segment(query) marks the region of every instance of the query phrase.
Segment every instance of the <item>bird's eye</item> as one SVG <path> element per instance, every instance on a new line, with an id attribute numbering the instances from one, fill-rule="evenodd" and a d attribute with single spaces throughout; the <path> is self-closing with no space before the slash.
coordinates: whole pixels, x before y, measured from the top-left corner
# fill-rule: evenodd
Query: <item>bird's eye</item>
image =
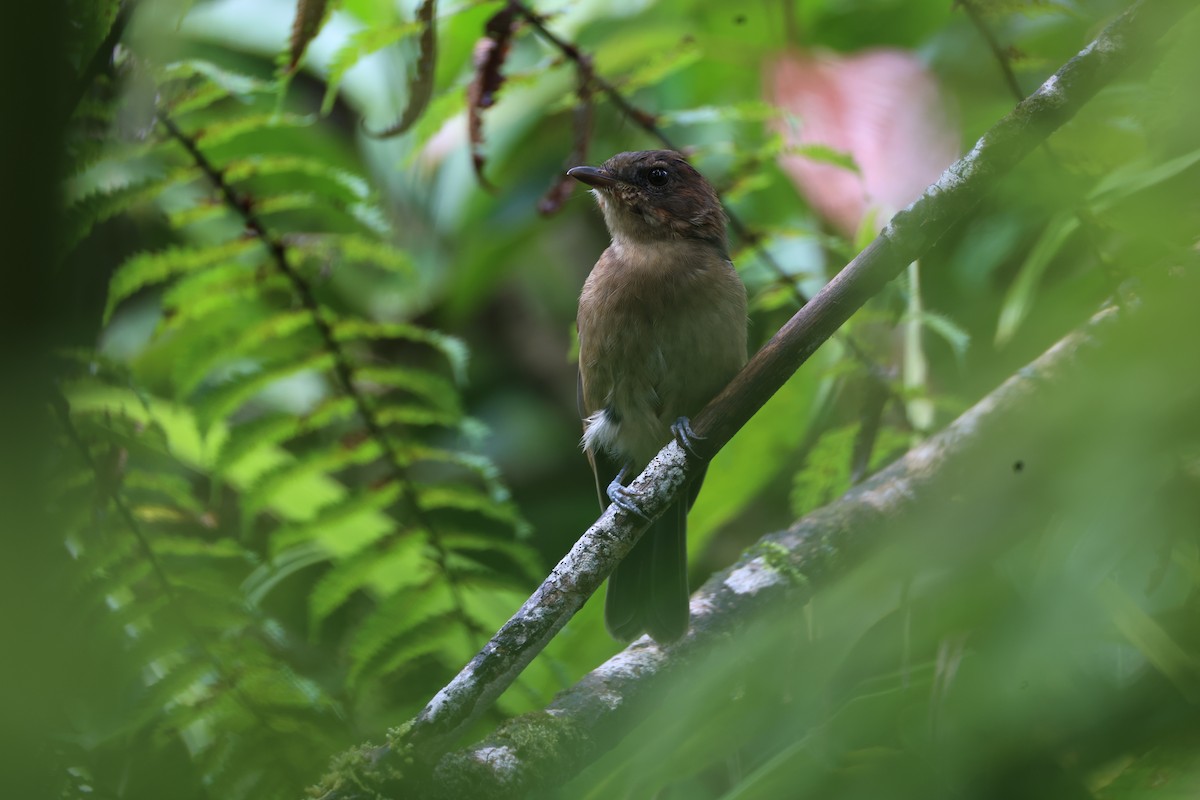
<path id="1" fill-rule="evenodd" d="M 666 169 L 659 167 L 650 170 L 647 176 L 649 183 L 653 186 L 658 187 L 662 187 L 666 185 L 669 179 L 669 174 Z"/>

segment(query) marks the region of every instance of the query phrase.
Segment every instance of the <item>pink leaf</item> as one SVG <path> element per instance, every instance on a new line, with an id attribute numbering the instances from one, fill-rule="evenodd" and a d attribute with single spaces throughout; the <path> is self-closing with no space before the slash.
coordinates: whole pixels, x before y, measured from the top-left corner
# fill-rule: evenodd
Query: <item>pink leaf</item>
<path id="1" fill-rule="evenodd" d="M 787 53 L 766 65 L 766 90 L 770 101 L 793 118 L 778 123 L 789 147 L 820 145 L 851 155 L 858 172 L 796 154 L 781 155 L 780 164 L 812 207 L 843 234 L 853 237 L 870 208 L 878 209 L 881 222 L 916 199 L 959 155 L 959 130 L 934 78 L 914 55 L 904 51 L 880 48 L 852 55 Z"/>

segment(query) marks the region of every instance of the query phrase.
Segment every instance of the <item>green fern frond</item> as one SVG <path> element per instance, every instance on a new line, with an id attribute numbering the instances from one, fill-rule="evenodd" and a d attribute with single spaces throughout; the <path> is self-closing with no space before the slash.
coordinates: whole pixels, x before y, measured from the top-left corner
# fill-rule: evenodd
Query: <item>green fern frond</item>
<path id="1" fill-rule="evenodd" d="M 218 421 L 231 415 L 251 399 L 282 379 L 304 372 L 323 372 L 333 366 L 334 356 L 320 352 L 301 359 L 287 359 L 273 365 L 261 365 L 251 370 L 244 371 L 205 391 L 196 404 L 197 422 L 206 430 Z"/>
<path id="2" fill-rule="evenodd" d="M 238 373 L 255 373 L 269 368 L 262 363 L 271 358 L 271 370 L 285 370 L 280 376 L 296 371 L 294 367 L 288 371 L 288 365 L 275 362 L 290 359 L 330 358 L 329 354 L 317 352 L 311 355 L 301 355 L 315 348 L 299 341 L 297 334 L 306 334 L 311 345 L 317 345 L 317 338 L 310 313 L 306 309 L 276 313 L 267 312 L 265 318 L 238 320 L 243 323 L 226 335 L 222 330 L 217 336 L 203 337 L 204 331 L 197 332 L 210 345 L 192 357 L 179 362 L 173 372 L 175 386 L 182 395 L 189 395 L 213 375 L 217 368 L 250 359 L 252 364 L 240 364 Z"/>
<path id="3" fill-rule="evenodd" d="M 192 59 L 173 62 L 164 66 L 159 76 L 160 90 L 169 91 L 174 83 L 187 84 L 198 82 L 218 87 L 227 96 L 246 102 L 258 94 L 264 94 L 274 91 L 274 82 L 262 80 L 246 74 L 231 72 L 211 62 L 199 59 Z M 167 96 L 168 103 L 173 99 Z"/>
<path id="4" fill-rule="evenodd" d="M 130 471 L 123 477 L 122 486 L 124 493 L 134 499 L 141 497 L 160 498 L 173 504 L 197 517 L 203 513 L 204 507 L 195 496 L 193 488 L 187 479 L 180 475 L 158 470 L 137 468 Z"/>
<path id="5" fill-rule="evenodd" d="M 301 129 L 309 127 L 315 122 L 315 118 L 309 115 L 263 113 L 231 118 L 213 123 L 193 133 L 200 147 L 207 150 L 227 145 L 248 134 L 258 134 L 266 130 Z"/>
<path id="6" fill-rule="evenodd" d="M 811 450 L 804 468 L 794 476 L 790 499 L 792 512 L 798 517 L 813 509 L 831 501 L 848 489 L 850 485 L 851 454 L 858 428 L 855 424 L 825 432 Z"/>
<path id="7" fill-rule="evenodd" d="M 220 677 L 213 663 L 207 658 L 180 658 L 169 664 L 160 659 L 148 672 L 153 676 L 137 706 L 142 709 L 142 725 L 162 716 L 162 709 L 197 703 L 199 699 L 209 696 Z"/>
<path id="8" fill-rule="evenodd" d="M 219 475 L 235 467 L 244 457 L 263 448 L 281 444 L 303 434 L 334 427 L 339 423 L 354 418 L 357 413 L 357 405 L 351 397 L 335 396 L 326 399 L 313 410 L 301 415 L 283 412 L 268 415 L 231 427 L 214 460 L 214 469 Z"/>
<path id="9" fill-rule="evenodd" d="M 431 427 L 455 428 L 461 420 L 459 416 L 449 412 L 408 405 L 389 405 L 376 414 L 376 420 L 383 426 L 397 425 L 426 428 Z"/>
<path id="10" fill-rule="evenodd" d="M 283 464 L 265 473 L 246 490 L 243 496 L 243 510 L 248 515 L 256 514 L 291 491 L 303 490 L 303 479 L 316 473 L 331 473 L 351 466 L 367 464 L 380 457 L 382 451 L 379 443 L 365 437 L 347 441 L 337 441 L 319 446 L 288 463 Z"/>
<path id="11" fill-rule="evenodd" d="M 69 253 L 90 234 L 95 226 L 150 201 L 161 193 L 170 184 L 168 180 L 161 178 L 145 178 L 109 191 L 96 191 L 75 202 L 66 210 L 59 250 L 59 258 Z"/>
<path id="12" fill-rule="evenodd" d="M 377 388 L 397 390 L 411 396 L 427 401 L 433 409 L 441 410 L 457 418 L 462 414 L 461 403 L 453 385 L 442 376 L 413 368 L 393 365 L 389 366 L 371 365 L 358 368 L 355 372 L 355 379 L 367 388 Z M 386 406 L 381 413 L 387 413 Z"/>
<path id="13" fill-rule="evenodd" d="M 444 656 L 441 660 L 451 665 L 459 663 L 471 655 L 468 651 L 462 623 L 449 615 L 428 620 L 412 630 L 407 635 L 389 643 L 376 660 L 376 664 L 364 664 L 357 670 L 352 671 L 352 680 L 360 681 L 377 675 L 386 676 L 394 680 L 409 671 L 417 668 L 425 657 L 436 655 Z"/>
<path id="14" fill-rule="evenodd" d="M 393 662 L 400 652 L 413 653 L 430 653 L 439 651 L 446 635 L 462 637 L 461 621 L 453 610 L 453 600 L 447 588 L 443 585 L 422 587 L 418 590 L 402 590 L 387 598 L 371 616 L 367 617 L 355 632 L 348 651 L 350 666 L 348 681 L 352 687 L 382 656 Z"/>
<path id="15" fill-rule="evenodd" d="M 515 526 L 520 522 L 512 508 L 498 503 L 487 493 L 474 486 L 441 483 L 435 485 L 419 487 L 417 492 L 418 504 L 423 510 L 430 511 L 448 510 L 473 512 L 510 526 Z"/>
<path id="16" fill-rule="evenodd" d="M 109 293 L 103 317 L 105 322 L 109 321 L 114 310 L 121 302 L 145 287 L 164 282 L 173 277 L 240 260 L 256 250 L 260 245 L 254 240 L 239 239 L 221 244 L 204 247 L 182 246 L 137 255 L 123 263 L 112 277 L 109 286 Z"/>
<path id="17" fill-rule="evenodd" d="M 234 263 L 215 267 L 195 276 L 197 280 L 193 283 L 186 278 L 171 285 L 164 293 L 162 299 L 163 314 L 158 333 L 163 334 L 187 328 L 195 323 L 206 324 L 215 318 L 229 314 L 242 318 L 246 316 L 245 311 L 260 302 L 274 297 L 291 298 L 291 283 L 282 275 L 264 274 L 243 264 Z"/>
<path id="18" fill-rule="evenodd" d="M 384 48 L 397 43 L 421 30 L 421 25 L 414 21 L 410 21 L 366 28 L 351 35 L 347 43 L 340 48 L 331 60 L 328 74 L 326 78 L 326 89 L 321 108 L 321 114 L 326 115 L 332 110 L 342 81 L 346 73 L 365 57 Z"/>
<path id="19" fill-rule="evenodd" d="M 486 555 L 503 554 L 516 567 L 521 577 L 533 582 L 539 581 L 544 573 L 543 565 L 533 549 L 521 543 L 470 531 L 459 531 L 443 532 L 440 537 L 441 544 L 448 549 L 470 556 L 472 552 Z"/>
<path id="20" fill-rule="evenodd" d="M 381 271 L 415 279 L 417 273 L 411 257 L 401 250 L 385 242 L 354 233 L 338 235 L 325 235 L 312 237 L 303 248 L 297 248 L 298 253 L 304 257 L 325 264 L 347 265 L 352 264 L 369 266 Z"/>
<path id="21" fill-rule="evenodd" d="M 334 527 L 366 512 L 377 512 L 385 510 L 397 502 L 402 495 L 402 486 L 394 480 L 381 485 L 353 491 L 342 498 L 321 508 L 312 519 L 282 527 L 272 535 L 272 547 L 286 549 L 326 537 Z"/>
<path id="22" fill-rule="evenodd" d="M 386 548 L 369 547 L 373 542 L 364 543 L 358 550 L 343 556 L 317 583 L 309 597 L 310 626 L 314 631 L 333 613 L 347 602 L 356 592 L 368 591 L 381 596 L 388 596 L 402 589 L 426 585 L 436 577 L 435 567 L 427 557 L 423 538 L 419 536 L 404 536 L 392 540 Z"/>
<path id="23" fill-rule="evenodd" d="M 301 415 L 283 412 L 273 413 L 232 426 L 218 451 L 213 463 L 214 472 L 220 476 L 233 467 L 244 457 L 260 449 L 281 444 L 303 434 L 322 429 L 354 417 L 357 409 L 352 397 L 338 396 L 328 398 L 312 411 Z"/>
<path id="24" fill-rule="evenodd" d="M 392 322 L 379 322 L 355 319 L 338 321 L 333 327 L 334 335 L 339 341 L 348 342 L 359 340 L 378 340 L 400 339 L 430 346 L 440 352 L 447 359 L 456 382 L 461 383 L 465 381 L 468 352 L 462 341 L 454 337 L 408 323 Z"/>
<path id="25" fill-rule="evenodd" d="M 256 155 L 252 157 L 235 160 L 225 165 L 224 178 L 232 183 L 283 176 L 303 179 L 308 190 L 323 197 L 340 200 L 347 203 L 369 199 L 371 193 L 368 184 L 362 177 L 313 157 L 293 155 L 267 156 Z"/>

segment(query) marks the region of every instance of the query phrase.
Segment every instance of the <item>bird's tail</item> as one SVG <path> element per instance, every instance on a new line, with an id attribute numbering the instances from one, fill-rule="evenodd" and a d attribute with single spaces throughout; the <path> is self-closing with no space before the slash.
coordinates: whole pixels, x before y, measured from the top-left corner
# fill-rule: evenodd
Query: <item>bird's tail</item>
<path id="1" fill-rule="evenodd" d="M 664 643 L 679 639 L 687 632 L 689 620 L 689 595 L 686 540 L 687 514 L 702 479 L 698 477 L 687 490 L 686 495 L 659 517 L 642 536 L 633 549 L 618 565 L 609 578 L 605 607 L 605 623 L 611 635 L 622 641 L 628 641 L 645 631 L 657 642 Z"/>
<path id="2" fill-rule="evenodd" d="M 658 642 L 674 641 L 686 633 L 689 619 L 686 544 L 686 505 L 680 502 L 673 506 L 646 531 L 630 553 L 619 563 L 609 578 L 605 607 L 605 622 L 610 633 L 619 640 L 628 641 L 645 631 Z"/>

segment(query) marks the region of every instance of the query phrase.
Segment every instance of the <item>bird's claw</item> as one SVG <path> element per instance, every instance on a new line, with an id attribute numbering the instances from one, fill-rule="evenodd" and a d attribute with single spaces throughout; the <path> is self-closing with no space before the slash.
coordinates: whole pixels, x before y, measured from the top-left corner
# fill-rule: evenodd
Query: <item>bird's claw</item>
<path id="1" fill-rule="evenodd" d="M 702 459 L 701 455 L 697 448 L 697 443 L 707 438 L 696 433 L 692 427 L 689 418 L 685 416 L 681 416 L 671 425 L 670 429 L 675 440 L 684 451 L 690 456 L 697 459 Z"/>
<path id="2" fill-rule="evenodd" d="M 612 503 L 624 511 L 649 523 L 649 518 L 637 505 L 635 501 L 637 495 L 624 485 L 624 480 L 627 474 L 628 466 L 624 466 L 606 489 L 606 493 Z"/>

